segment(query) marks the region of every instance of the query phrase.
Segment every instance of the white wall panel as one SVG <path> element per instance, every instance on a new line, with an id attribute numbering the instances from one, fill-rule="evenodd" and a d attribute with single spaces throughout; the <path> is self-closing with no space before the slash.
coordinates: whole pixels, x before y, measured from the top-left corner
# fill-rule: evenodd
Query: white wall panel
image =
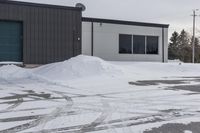
<path id="1" fill-rule="evenodd" d="M 161 62 L 163 61 L 162 52 L 162 41 L 163 43 L 162 36 L 162 28 L 158 27 L 157 27 L 135 26 L 131 25 L 111 24 L 94 22 L 94 56 L 95 56 L 111 61 L 150 61 Z M 137 54 L 119 54 L 119 34 L 143 35 L 148 36 L 158 36 L 159 38 L 159 54 L 157 55 Z M 83 22 L 83 28 L 82 33 L 83 31 L 82 44 L 82 53 L 87 55 L 91 55 L 91 22 Z M 165 39 L 164 40 L 165 45 L 164 50 L 164 56 L 165 54 L 164 60 L 167 61 L 168 51 L 168 30 L 166 27 L 164 30 Z"/>

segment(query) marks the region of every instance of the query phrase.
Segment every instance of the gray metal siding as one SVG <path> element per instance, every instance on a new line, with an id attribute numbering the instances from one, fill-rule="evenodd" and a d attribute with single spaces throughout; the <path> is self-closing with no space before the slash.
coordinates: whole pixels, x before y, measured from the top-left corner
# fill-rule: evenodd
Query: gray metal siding
<path id="1" fill-rule="evenodd" d="M 81 38 L 81 10 L 73 10 L 73 8 L 58 8 L 37 6 L 33 6 L 22 4 L 16 4 L 0 2 L 0 20 L 4 20 L 19 21 L 23 23 L 23 60 L 24 64 L 43 64 L 61 61 L 65 60 L 77 55 L 81 54 L 81 40 L 78 40 L 78 38 Z"/>

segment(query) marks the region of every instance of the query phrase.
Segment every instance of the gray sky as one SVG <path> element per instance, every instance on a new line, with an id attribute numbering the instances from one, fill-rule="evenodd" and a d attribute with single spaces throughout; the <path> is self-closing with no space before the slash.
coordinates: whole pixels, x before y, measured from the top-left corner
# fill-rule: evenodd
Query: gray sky
<path id="1" fill-rule="evenodd" d="M 60 5 L 73 6 L 78 2 L 80 2 L 86 5 L 87 9 L 86 10 L 83 14 L 83 16 L 92 17 L 104 18 L 111 19 L 117 19 L 134 21 L 145 22 L 150 22 L 159 23 L 170 24 L 170 34 L 175 30 L 179 31 L 184 28 L 185 29 L 190 32 L 192 32 L 192 19 L 191 15 L 193 9 L 200 9 L 200 0 L 18 0 L 20 1 L 35 2 L 40 3 L 44 3 Z M 200 17 L 198 17 L 197 20 L 197 28 L 200 29 Z M 200 30 L 196 32 L 200 33 Z M 200 15 L 200 10 L 199 13 Z"/>

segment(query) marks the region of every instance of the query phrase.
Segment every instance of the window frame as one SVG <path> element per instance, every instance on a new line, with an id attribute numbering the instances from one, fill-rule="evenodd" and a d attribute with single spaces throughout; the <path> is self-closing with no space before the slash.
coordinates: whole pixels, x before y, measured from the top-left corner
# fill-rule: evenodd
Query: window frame
<path id="1" fill-rule="evenodd" d="M 119 42 L 118 53 L 120 54 L 134 54 L 132 53 L 133 51 L 132 52 L 133 44 L 133 39 L 132 34 L 119 34 L 118 38 L 119 36 L 118 40 Z M 124 53 L 120 52 L 120 36 L 122 35 L 126 35 L 131 37 L 131 48 L 130 46 L 131 50 L 130 48 L 130 53 L 129 52 L 125 53 L 124 51 Z"/>
<path id="2" fill-rule="evenodd" d="M 138 55 L 142 55 L 146 54 L 146 36 L 144 35 L 138 35 L 134 34 L 133 36 L 132 34 L 133 39 L 133 43 L 132 46 L 133 44 L 132 50 L 132 54 Z M 144 54 L 140 53 L 134 53 L 134 36 L 139 36 L 144 37 Z"/>
<path id="3" fill-rule="evenodd" d="M 160 51 L 159 53 L 159 36 L 155 36 L 149 35 L 147 36 L 146 37 L 146 54 L 149 55 L 159 55 Z M 150 53 L 147 52 L 148 43 L 147 38 L 150 37 L 156 37 L 157 39 L 157 53 L 156 54 Z"/>
<path id="4" fill-rule="evenodd" d="M 160 54 L 160 50 L 159 47 L 160 49 L 159 43 L 160 45 L 160 41 L 158 40 L 160 40 L 160 36 L 148 35 L 144 35 L 138 34 L 140 35 L 136 34 L 131 34 L 119 33 L 118 38 L 119 36 L 118 41 L 119 39 L 118 46 L 118 54 L 124 54 L 128 55 L 126 54 L 141 55 L 159 55 Z M 120 53 L 120 35 L 125 35 L 132 36 L 131 39 L 132 40 L 131 43 L 131 52 L 129 53 Z M 134 53 L 134 49 L 133 51 L 134 45 L 134 36 L 144 36 L 145 38 L 145 50 L 144 54 L 138 53 Z M 147 52 L 147 48 L 148 44 L 146 43 L 148 43 L 147 38 L 149 37 L 157 37 L 158 41 L 158 48 L 157 46 L 158 52 L 155 54 L 148 54 Z"/>

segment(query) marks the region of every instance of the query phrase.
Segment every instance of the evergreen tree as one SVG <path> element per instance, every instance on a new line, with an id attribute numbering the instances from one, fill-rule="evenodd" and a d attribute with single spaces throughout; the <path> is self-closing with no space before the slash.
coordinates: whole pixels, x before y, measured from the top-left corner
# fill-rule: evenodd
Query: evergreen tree
<path id="1" fill-rule="evenodd" d="M 178 59 L 178 53 L 177 55 L 178 48 L 179 42 L 178 44 L 179 36 L 178 32 L 174 31 L 176 32 L 172 33 L 172 37 L 170 38 L 169 51 L 169 59 L 173 60 L 174 59 Z"/>
<path id="2" fill-rule="evenodd" d="M 191 39 L 188 33 L 183 29 L 180 34 L 178 38 L 178 48 L 177 53 L 180 60 L 184 62 L 191 62 L 192 60 L 192 52 L 191 41 L 190 41 Z"/>
<path id="3" fill-rule="evenodd" d="M 179 46 L 189 46 L 190 45 L 190 41 L 191 39 L 188 33 L 183 29 L 180 34 L 178 38 L 178 42 Z"/>
<path id="4" fill-rule="evenodd" d="M 195 61 L 196 63 L 200 63 L 200 43 L 199 38 L 195 38 Z"/>
<path id="5" fill-rule="evenodd" d="M 179 33 L 175 31 L 170 39 L 169 48 L 169 59 L 174 60 L 174 59 L 178 59 L 184 62 L 190 62 L 191 64 L 192 58 L 192 37 L 183 29 L 179 35 Z M 196 63 L 200 63 L 200 42 L 199 38 L 195 38 L 195 61 Z"/>
<path id="6" fill-rule="evenodd" d="M 195 38 L 195 46 L 197 46 L 197 48 L 200 44 L 199 38 Z"/>

